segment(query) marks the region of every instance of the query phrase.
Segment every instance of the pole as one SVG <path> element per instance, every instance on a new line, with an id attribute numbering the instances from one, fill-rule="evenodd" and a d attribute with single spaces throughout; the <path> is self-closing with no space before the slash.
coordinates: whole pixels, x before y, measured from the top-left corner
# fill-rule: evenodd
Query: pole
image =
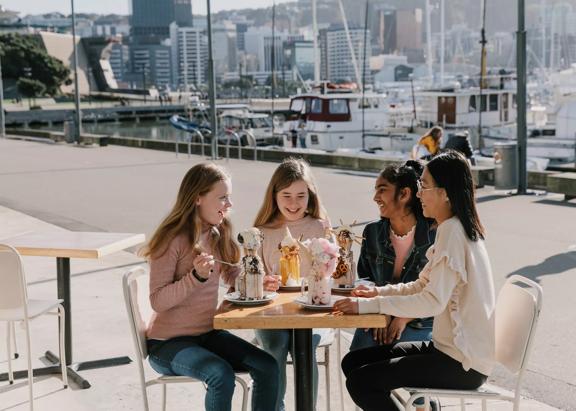
<path id="1" fill-rule="evenodd" d="M 275 49 L 275 1 L 273 1 L 272 12 L 272 32 L 271 55 L 271 115 L 271 119 L 272 125 L 271 130 L 271 138 L 274 139 L 274 123 L 275 101 L 276 84 L 275 65 L 275 60 L 276 56 Z"/>
<path id="2" fill-rule="evenodd" d="M 486 46 L 487 42 L 485 32 L 486 6 L 486 0 L 483 0 L 481 4 L 482 6 L 482 14 L 481 37 L 480 43 L 481 45 L 481 55 L 479 89 L 479 101 L 477 102 L 478 116 L 479 120 L 478 125 L 478 148 L 481 154 L 483 149 L 482 126 L 482 101 L 483 91 L 486 86 L 486 82 L 485 78 L 486 74 Z M 488 110 L 488 100 L 486 104 Z"/>
<path id="3" fill-rule="evenodd" d="M 426 0 L 425 7 L 426 5 L 426 31 L 427 53 L 427 58 L 428 74 L 431 83 L 433 80 L 433 70 L 432 63 L 433 65 L 432 49 L 432 45 L 431 22 L 431 13 L 430 0 Z"/>
<path id="4" fill-rule="evenodd" d="M 214 160 L 218 159 L 218 129 L 215 96 L 216 90 L 214 67 L 212 35 L 211 14 L 210 0 L 207 0 L 207 20 L 208 42 L 208 69 L 209 81 L 208 85 L 209 91 L 210 121 L 212 132 L 211 153 L 211 159 Z"/>
<path id="5" fill-rule="evenodd" d="M 71 8 L 72 28 L 73 50 L 74 85 L 75 91 L 74 99 L 75 101 L 75 122 L 74 139 L 76 143 L 79 143 L 82 130 L 79 87 L 78 78 L 78 60 L 76 38 L 76 30 L 74 6 L 74 0 L 71 0 Z"/>
<path id="6" fill-rule="evenodd" d="M 0 54 L 0 138 L 5 138 L 6 136 L 5 123 L 5 119 L 3 101 L 3 87 L 2 76 L 2 72 L 1 51 Z"/>
<path id="7" fill-rule="evenodd" d="M 444 68 L 445 60 L 445 0 L 441 0 L 440 6 L 441 30 L 441 43 L 440 47 L 441 49 L 440 53 L 441 55 L 440 64 L 440 85 L 443 86 L 444 84 L 444 72 L 445 66 Z"/>
<path id="8" fill-rule="evenodd" d="M 527 193 L 527 172 L 526 168 L 527 160 L 527 137 L 526 114 L 526 42 L 525 19 L 525 4 L 524 0 L 518 0 L 518 14 L 517 51 L 517 130 L 518 152 L 518 179 L 517 194 L 522 195 Z"/>
<path id="9" fill-rule="evenodd" d="M 318 34 L 316 4 L 316 0 L 312 0 L 312 9 L 313 31 L 313 48 L 314 70 L 314 84 L 318 85 L 320 81 L 320 65 L 319 58 L 320 58 L 318 50 Z"/>
<path id="10" fill-rule="evenodd" d="M 365 142 L 365 109 L 366 103 L 365 99 L 366 79 L 366 54 L 367 36 L 367 32 L 369 5 L 369 0 L 366 0 L 365 11 L 364 27 L 363 50 L 363 58 L 362 62 L 363 66 L 362 77 L 362 151 L 366 151 Z"/>
<path id="11" fill-rule="evenodd" d="M 414 124 L 416 127 L 417 121 L 417 113 L 416 108 L 415 95 L 413 81 L 413 74 L 410 74 L 411 91 L 412 95 L 413 114 L 414 120 Z"/>

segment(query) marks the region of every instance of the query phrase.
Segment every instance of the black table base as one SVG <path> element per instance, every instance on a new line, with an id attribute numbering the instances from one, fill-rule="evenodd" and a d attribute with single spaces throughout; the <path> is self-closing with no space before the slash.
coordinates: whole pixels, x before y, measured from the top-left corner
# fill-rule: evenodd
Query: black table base
<path id="1" fill-rule="evenodd" d="M 58 298 L 63 300 L 62 304 L 66 313 L 65 320 L 65 330 L 64 335 L 66 360 L 68 378 L 75 382 L 81 389 L 86 389 L 91 387 L 90 383 L 79 375 L 76 371 L 95 369 L 122 365 L 130 363 L 131 359 L 125 356 L 99 360 L 73 363 L 72 338 L 72 334 L 70 278 L 70 259 L 65 257 L 57 257 L 56 261 L 57 271 L 57 286 Z M 39 376 L 61 374 L 60 360 L 58 356 L 47 350 L 44 357 L 54 365 L 33 369 L 33 376 Z M 14 379 L 28 378 L 28 374 L 27 370 L 13 372 Z M 0 381 L 9 381 L 8 373 L 4 373 L 0 375 Z"/>
<path id="2" fill-rule="evenodd" d="M 98 360 L 82 362 L 67 365 L 67 377 L 82 389 L 90 388 L 92 385 L 77 372 L 82 371 L 110 367 L 128 364 L 132 362 L 129 357 L 124 356 Z M 33 369 L 33 376 L 61 375 L 61 369 L 59 357 L 47 350 L 45 357 L 52 365 Z M 28 377 L 28 370 L 22 370 L 13 372 L 14 379 L 23 379 Z M 0 376 L 0 381 L 8 381 L 9 377 L 8 373 L 2 373 Z"/>
<path id="3" fill-rule="evenodd" d="M 296 411 L 314 411 L 313 384 L 313 364 L 312 329 L 293 329 L 293 341 L 295 384 L 295 407 Z"/>

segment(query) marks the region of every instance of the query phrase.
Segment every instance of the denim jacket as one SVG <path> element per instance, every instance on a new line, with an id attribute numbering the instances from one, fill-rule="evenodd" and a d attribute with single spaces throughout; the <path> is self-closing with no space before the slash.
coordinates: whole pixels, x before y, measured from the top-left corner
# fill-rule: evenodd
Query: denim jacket
<path id="1" fill-rule="evenodd" d="M 378 221 L 370 223 L 364 228 L 362 245 L 357 267 L 358 278 L 367 278 L 372 281 L 378 286 L 384 286 L 392 283 L 395 258 L 395 251 L 390 240 L 390 223 L 387 218 L 383 218 Z M 414 239 L 414 245 L 407 258 L 401 272 L 399 282 L 406 283 L 414 281 L 418 278 L 420 272 L 427 262 L 425 254 L 428 248 L 434 243 L 435 231 L 426 219 L 421 219 L 417 221 Z M 410 325 L 416 328 L 431 327 L 433 319 L 413 320 Z"/>

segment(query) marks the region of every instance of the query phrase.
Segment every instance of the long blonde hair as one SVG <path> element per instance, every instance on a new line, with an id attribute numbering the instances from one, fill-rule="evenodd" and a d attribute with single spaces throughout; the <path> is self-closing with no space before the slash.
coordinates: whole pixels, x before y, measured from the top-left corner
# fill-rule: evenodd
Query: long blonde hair
<path id="1" fill-rule="evenodd" d="M 191 249 L 198 241 L 202 233 L 203 223 L 198 212 L 197 202 L 198 198 L 213 190 L 215 184 L 221 181 L 229 180 L 229 177 L 223 169 L 211 163 L 201 163 L 191 168 L 187 173 L 181 183 L 175 204 L 170 212 L 157 229 L 142 253 L 146 258 L 157 258 L 163 255 L 174 238 L 183 233 L 187 235 Z M 224 261 L 239 262 L 240 254 L 239 246 L 232 240 L 232 225 L 228 219 L 224 218 L 221 224 L 217 227 L 220 235 L 213 233 L 210 237 L 210 245 L 212 250 L 217 252 Z"/>
<path id="2" fill-rule="evenodd" d="M 255 219 L 254 224 L 255 227 L 269 226 L 274 226 L 280 223 L 281 214 L 276 199 L 276 194 L 297 181 L 304 181 L 307 185 L 309 197 L 306 213 L 313 218 L 327 220 L 327 214 L 321 202 L 309 164 L 304 159 L 291 157 L 286 157 L 277 168 L 272 176 L 267 188 L 262 205 Z"/>

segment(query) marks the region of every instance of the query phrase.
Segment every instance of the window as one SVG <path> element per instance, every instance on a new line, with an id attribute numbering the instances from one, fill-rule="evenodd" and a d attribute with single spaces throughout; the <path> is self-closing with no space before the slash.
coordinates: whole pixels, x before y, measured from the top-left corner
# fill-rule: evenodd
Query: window
<path id="1" fill-rule="evenodd" d="M 481 110 L 482 112 L 486 112 L 487 110 L 487 97 L 486 95 L 482 95 L 481 98 Z"/>
<path id="2" fill-rule="evenodd" d="M 318 113 L 322 113 L 322 101 L 323 100 L 315 98 L 317 99 L 313 99 L 311 103 L 311 108 L 310 112 L 318 114 Z"/>
<path id="3" fill-rule="evenodd" d="M 329 100 L 329 113 L 332 114 L 348 114 L 348 107 L 347 100 L 343 99 L 333 99 Z"/>
<path id="4" fill-rule="evenodd" d="M 473 112 L 477 111 L 476 98 L 476 96 L 470 96 L 469 101 L 469 112 Z"/>
<path id="5" fill-rule="evenodd" d="M 496 94 L 493 94 L 489 95 L 489 111 L 498 111 L 498 95 Z"/>
<path id="6" fill-rule="evenodd" d="M 294 112 L 302 112 L 304 107 L 304 100 L 302 99 L 294 99 L 293 101 L 292 99 L 290 110 Z"/>

